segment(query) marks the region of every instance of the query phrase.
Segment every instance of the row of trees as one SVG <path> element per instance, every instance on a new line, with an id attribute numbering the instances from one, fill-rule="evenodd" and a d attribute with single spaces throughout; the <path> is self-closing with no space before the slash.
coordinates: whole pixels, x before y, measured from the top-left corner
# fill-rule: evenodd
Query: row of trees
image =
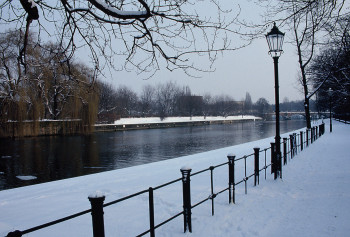
<path id="1" fill-rule="evenodd" d="M 164 118 L 168 116 L 206 116 L 213 115 L 228 116 L 242 111 L 242 102 L 237 102 L 232 99 L 232 97 L 226 95 L 213 97 L 209 94 L 202 96 L 197 96 L 192 94 L 190 88 L 187 86 L 183 87 L 179 86 L 174 82 L 169 82 L 162 84 L 155 86 L 148 85 L 144 86 L 139 96 L 131 89 L 125 86 L 114 89 L 111 85 L 104 83 L 99 83 L 100 92 L 99 117 L 101 121 L 111 119 L 116 119 L 111 114 L 117 115 L 121 117 L 138 116 L 142 117 L 157 116 Z"/>
<path id="2" fill-rule="evenodd" d="M 9 31 L 1 34 L 0 43 L 0 122 L 30 120 L 35 121 L 47 119 L 83 119 L 85 124 L 94 124 L 96 118 L 98 103 L 98 95 L 95 87 L 91 84 L 93 77 L 91 70 L 79 63 L 67 63 L 66 56 L 58 45 L 50 43 L 44 44 L 45 48 L 33 42 L 30 34 L 28 38 L 28 47 L 26 55 L 26 69 L 20 66 L 21 61 L 18 57 L 18 53 L 23 48 L 21 43 L 23 35 L 18 31 Z"/>
<path id="3" fill-rule="evenodd" d="M 228 95 L 213 96 L 208 93 L 202 96 L 192 94 L 191 90 L 188 86 L 182 87 L 173 82 L 169 82 L 155 86 L 148 85 L 144 86 L 139 96 L 131 89 L 125 86 L 120 86 L 119 88 L 115 88 L 110 84 L 99 82 L 98 85 L 100 93 L 98 116 L 100 122 L 112 122 L 121 117 L 143 117 L 158 116 L 162 118 L 169 116 L 213 116 L 246 115 L 251 114 L 263 117 L 267 116 L 267 113 L 273 113 L 275 107 L 269 104 L 265 98 L 260 98 L 253 104 L 250 94 L 246 93 L 245 99 L 237 101 Z M 286 98 L 280 107 L 282 111 L 303 111 L 303 101 L 294 101 L 290 102 Z"/>
<path id="4" fill-rule="evenodd" d="M 317 91 L 317 104 L 320 109 L 324 111 L 331 109 L 339 116 L 343 116 L 347 119 L 350 119 L 350 38 L 349 31 L 350 21 L 342 21 L 347 24 L 342 26 L 343 31 L 335 31 L 342 34 L 338 37 L 326 47 L 325 46 L 312 63 L 310 72 L 310 76 L 314 90 Z"/>

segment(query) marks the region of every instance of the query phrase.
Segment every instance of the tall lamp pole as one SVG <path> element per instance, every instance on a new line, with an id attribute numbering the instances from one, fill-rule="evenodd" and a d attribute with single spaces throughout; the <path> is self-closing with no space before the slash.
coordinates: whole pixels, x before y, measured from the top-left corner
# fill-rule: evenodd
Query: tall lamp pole
<path id="1" fill-rule="evenodd" d="M 332 88 L 329 88 L 328 92 L 329 96 L 330 104 L 330 132 L 332 132 L 332 95 L 333 91 Z"/>
<path id="2" fill-rule="evenodd" d="M 278 59 L 283 52 L 282 48 L 285 33 L 280 32 L 275 23 L 270 32 L 266 34 L 266 38 L 269 48 L 269 54 L 272 56 L 274 63 L 275 89 L 275 102 L 276 124 L 276 129 L 275 144 L 276 150 L 275 155 L 275 159 L 276 164 L 274 166 L 274 177 L 276 180 L 279 175 L 282 179 L 282 173 L 281 175 L 282 169 L 281 148 L 280 143 L 281 139 L 280 134 L 280 122 L 279 99 L 279 93 L 278 70 Z"/>

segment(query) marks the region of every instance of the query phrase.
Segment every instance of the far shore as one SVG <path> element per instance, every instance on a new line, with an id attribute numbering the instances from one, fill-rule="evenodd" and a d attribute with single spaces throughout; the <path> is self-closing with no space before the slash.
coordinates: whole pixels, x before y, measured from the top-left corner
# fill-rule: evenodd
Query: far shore
<path id="1" fill-rule="evenodd" d="M 248 115 L 238 115 L 240 116 L 215 117 L 211 116 L 203 117 L 205 116 L 181 117 L 167 117 L 163 119 L 159 117 L 133 118 L 123 118 L 114 122 L 114 124 L 99 124 L 95 125 L 95 132 L 119 131 L 132 130 L 143 129 L 166 128 L 174 127 L 195 126 L 199 126 L 215 124 L 230 124 L 235 122 L 250 121 L 260 120 L 262 118 Z"/>

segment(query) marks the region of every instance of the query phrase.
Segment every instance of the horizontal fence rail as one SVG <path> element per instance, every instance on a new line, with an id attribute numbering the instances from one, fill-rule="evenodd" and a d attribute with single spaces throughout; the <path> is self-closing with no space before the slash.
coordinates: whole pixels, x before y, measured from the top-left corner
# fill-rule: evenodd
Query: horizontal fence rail
<path id="1" fill-rule="evenodd" d="M 155 230 L 178 217 L 183 215 L 184 223 L 184 232 L 192 232 L 192 209 L 208 201 L 211 201 L 211 214 L 214 215 L 215 211 L 214 205 L 216 197 L 228 191 L 228 199 L 229 203 L 236 203 L 236 187 L 241 184 L 244 184 L 244 191 L 246 195 L 248 191 L 247 181 L 254 177 L 254 186 L 260 185 L 260 173 L 263 172 L 265 180 L 267 176 L 267 169 L 271 167 L 271 174 L 278 171 L 274 168 L 278 162 L 274 150 L 275 144 L 271 142 L 271 147 L 261 149 L 258 147 L 253 148 L 254 152 L 237 158 L 234 154 L 227 154 L 228 161 L 193 173 L 191 168 L 187 167 L 180 168 L 182 177 L 168 182 L 155 187 L 152 187 L 104 204 L 105 196 L 101 195 L 88 196 L 92 208 L 72 215 L 22 231 L 18 230 L 8 233 L 6 237 L 20 237 L 23 235 L 90 213 L 92 216 L 92 222 L 93 236 L 97 237 L 101 237 L 105 236 L 103 214 L 106 207 L 111 206 L 143 194 L 148 193 L 149 229 L 136 236 L 143 236 L 148 234 L 152 237 L 155 237 Z M 154 196 L 154 191 L 181 181 L 182 185 L 183 209 L 167 219 L 155 225 Z M 282 164 L 285 165 L 296 156 L 298 152 L 302 151 L 324 134 L 325 130 L 325 124 L 323 123 L 318 126 L 313 127 L 299 133 L 293 133 L 281 141 Z M 209 172 L 210 182 L 210 192 L 206 197 L 194 204 L 191 203 L 191 177 Z M 228 186 L 215 192 L 214 178 L 215 170 L 223 167 L 228 167 Z M 237 162 L 243 162 L 244 170 L 236 170 Z M 253 170 L 248 171 L 247 162 L 253 162 Z M 267 161 L 269 156 L 271 156 L 271 160 Z M 282 171 L 280 176 L 282 179 Z"/>

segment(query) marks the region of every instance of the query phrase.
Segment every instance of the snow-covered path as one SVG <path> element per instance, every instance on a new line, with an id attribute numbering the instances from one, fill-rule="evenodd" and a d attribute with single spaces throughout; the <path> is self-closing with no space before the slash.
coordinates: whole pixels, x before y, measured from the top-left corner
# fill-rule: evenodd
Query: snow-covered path
<path id="1" fill-rule="evenodd" d="M 156 230 L 156 236 L 347 236 L 350 231 L 350 159 L 348 149 L 350 145 L 350 126 L 334 122 L 333 133 L 329 133 L 326 125 L 326 134 L 300 153 L 283 168 L 283 179 L 273 180 L 273 176 L 268 172 L 266 181 L 261 174 L 259 186 L 253 187 L 252 179 L 248 181 L 248 194 L 244 195 L 244 185 L 237 186 L 236 204 L 228 204 L 227 192 L 215 198 L 215 215 L 211 216 L 210 201 L 192 209 L 193 233 L 183 233 L 183 219 L 179 217 Z M 106 203 L 127 195 L 180 177 L 179 169 L 183 166 L 190 166 L 194 172 L 227 161 L 226 154 L 234 152 L 238 157 L 252 153 L 254 147 L 268 147 L 273 138 L 269 138 L 236 146 L 160 162 L 70 179 L 9 190 L 0 191 L 0 235 L 5 236 L 7 232 L 18 229 L 22 230 L 90 208 L 87 198 L 89 194 L 97 190 L 106 194 Z M 138 198 L 105 208 L 105 220 L 106 236 L 134 236 L 148 229 L 148 195 L 142 195 Z M 155 212 L 156 224 L 182 210 L 181 182 L 155 192 Z M 91 215 L 88 214 L 67 222 L 35 232 L 27 236 L 92 236 Z M 192 204 L 209 194 L 210 187 L 209 176 L 205 174 L 192 177 Z M 227 185 L 227 167 L 215 172 L 215 187 L 219 189 Z"/>

